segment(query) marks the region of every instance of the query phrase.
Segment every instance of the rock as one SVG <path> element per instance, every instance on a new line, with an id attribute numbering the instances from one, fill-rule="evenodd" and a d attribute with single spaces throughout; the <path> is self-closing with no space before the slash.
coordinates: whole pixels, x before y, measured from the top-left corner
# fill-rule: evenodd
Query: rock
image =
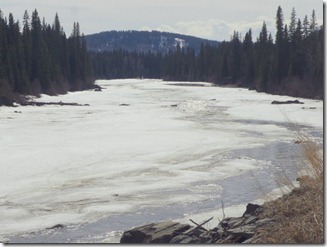
<path id="1" fill-rule="evenodd" d="M 256 235 L 257 228 L 263 225 L 268 224 L 273 222 L 273 220 L 268 218 L 259 220 L 259 214 L 263 208 L 258 205 L 249 203 L 242 217 L 231 217 L 223 219 L 215 228 L 208 230 L 202 227 L 202 224 L 198 224 L 191 220 L 197 226 L 191 227 L 190 225 L 173 222 L 166 222 L 156 223 L 138 227 L 124 233 L 121 239 L 120 243 L 160 243 L 181 244 L 218 243 L 226 244 L 229 243 L 252 243 Z"/>
<path id="2" fill-rule="evenodd" d="M 174 244 L 181 243 L 185 243 L 183 242 L 190 243 L 188 242 L 192 241 L 192 237 L 188 236 L 189 235 L 185 235 L 181 234 L 183 235 L 177 235 L 176 237 L 172 238 L 170 242 L 169 243 Z"/>
<path id="3" fill-rule="evenodd" d="M 130 230 L 132 231 L 124 232 L 124 233 L 120 240 L 120 243 L 150 243 L 151 239 L 151 237 L 150 235 L 146 235 L 144 232 L 140 231 L 136 231 Z"/>
<path id="4" fill-rule="evenodd" d="M 267 218 L 265 219 L 257 220 L 256 222 L 256 226 L 259 227 L 264 225 L 269 224 L 274 222 L 274 220 Z"/>
<path id="5" fill-rule="evenodd" d="M 119 106 L 130 106 L 130 104 L 122 103 L 124 104 L 120 104 Z"/>
<path id="6" fill-rule="evenodd" d="M 168 243 L 173 244 L 185 244 L 198 243 L 202 243 L 202 240 L 199 238 L 195 236 L 181 235 L 179 235 L 175 237 Z"/>
<path id="7" fill-rule="evenodd" d="M 249 203 L 246 208 L 246 210 L 243 215 L 242 217 L 243 217 L 248 214 L 251 215 L 255 215 L 261 207 L 260 205 Z"/>
<path id="8" fill-rule="evenodd" d="M 298 101 L 300 100 L 289 100 L 287 101 L 274 101 L 270 104 L 303 104 L 305 103 Z"/>
<path id="9" fill-rule="evenodd" d="M 227 230 L 227 233 L 238 237 L 240 236 L 246 239 L 253 237 L 255 233 L 256 225 L 254 224 L 250 224 L 252 225 L 246 225 L 236 228 Z"/>
<path id="10" fill-rule="evenodd" d="M 245 220 L 244 223 L 246 225 L 254 222 L 257 221 L 258 218 L 255 216 L 251 216 Z"/>
<path id="11" fill-rule="evenodd" d="M 176 236 L 181 234 L 190 228 L 191 226 L 187 224 L 182 224 L 174 222 L 162 222 L 160 223 L 156 223 L 143 226 L 137 227 L 129 231 L 124 232 L 123 236 L 121 238 L 120 243 L 168 243 Z"/>
<path id="12" fill-rule="evenodd" d="M 242 242 L 244 244 L 252 244 L 252 241 L 254 241 L 255 236 L 253 237 L 248 239 Z"/>
<path id="13" fill-rule="evenodd" d="M 208 232 L 205 233 L 200 235 L 201 244 L 202 243 L 210 243 L 214 240 L 212 239 L 215 239 L 214 235 Z M 217 234 L 216 237 L 217 239 Z"/>

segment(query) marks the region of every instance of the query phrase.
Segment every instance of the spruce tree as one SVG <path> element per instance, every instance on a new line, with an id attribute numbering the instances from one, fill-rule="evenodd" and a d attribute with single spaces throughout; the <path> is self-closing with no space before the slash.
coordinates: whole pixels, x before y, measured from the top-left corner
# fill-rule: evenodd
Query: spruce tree
<path id="1" fill-rule="evenodd" d="M 286 41 L 284 39 L 285 36 L 283 28 L 284 26 L 283 21 L 283 14 L 282 9 L 279 5 L 276 16 L 276 27 L 277 33 L 276 31 L 275 50 L 276 48 L 274 63 L 274 73 L 276 80 L 277 85 L 280 86 L 281 82 L 281 81 L 284 77 L 286 73 L 286 66 L 285 62 L 287 55 L 287 51 L 285 45 Z"/>
<path id="2" fill-rule="evenodd" d="M 303 21 L 303 34 L 304 38 L 307 38 L 309 35 L 309 23 L 307 15 L 305 15 L 305 17 Z"/>
<path id="3" fill-rule="evenodd" d="M 315 11 L 314 9 L 312 12 L 310 24 L 310 34 L 314 33 L 317 29 L 317 25 Z"/>
<path id="4" fill-rule="evenodd" d="M 290 22 L 289 29 L 289 36 L 291 41 L 293 41 L 296 29 L 297 20 L 296 19 L 296 14 L 295 9 L 293 6 L 292 10 Z"/>

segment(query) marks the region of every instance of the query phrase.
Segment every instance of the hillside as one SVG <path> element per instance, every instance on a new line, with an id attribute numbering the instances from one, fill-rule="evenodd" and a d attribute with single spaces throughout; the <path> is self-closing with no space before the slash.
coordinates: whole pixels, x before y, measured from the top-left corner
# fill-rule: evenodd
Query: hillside
<path id="1" fill-rule="evenodd" d="M 194 49 L 197 54 L 200 50 L 201 44 L 205 44 L 207 43 L 213 46 L 217 46 L 220 43 L 217 41 L 212 41 L 191 36 L 172 33 L 163 32 L 155 31 L 147 32 L 149 31 L 109 31 L 85 36 L 88 50 L 97 51 L 101 52 L 104 51 L 112 51 L 120 48 L 127 51 L 136 51 L 140 53 L 149 51 L 156 53 L 162 52 L 161 53 L 165 54 L 169 52 L 169 50 L 175 50 L 177 45 L 183 48 L 189 47 Z"/>

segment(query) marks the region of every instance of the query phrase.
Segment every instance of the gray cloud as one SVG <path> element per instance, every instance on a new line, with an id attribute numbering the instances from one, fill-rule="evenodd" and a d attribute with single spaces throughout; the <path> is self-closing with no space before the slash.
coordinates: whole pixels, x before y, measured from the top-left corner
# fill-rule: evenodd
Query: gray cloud
<path id="1" fill-rule="evenodd" d="M 21 19 L 26 8 L 31 13 L 34 8 L 37 8 L 41 17 L 45 17 L 47 22 L 52 23 L 55 13 L 58 12 L 61 22 L 65 29 L 66 33 L 70 33 L 74 21 L 79 21 L 82 31 L 87 34 L 110 30 L 139 30 L 143 29 L 152 30 L 158 30 L 183 33 L 210 39 L 223 40 L 229 40 L 230 36 L 234 30 L 238 31 L 244 34 L 249 28 L 253 28 L 254 38 L 261 28 L 263 20 L 267 22 L 269 30 L 274 33 L 274 27 L 275 17 L 278 5 L 282 5 L 285 21 L 289 20 L 292 7 L 294 6 L 298 17 L 303 19 L 305 14 L 311 15 L 312 9 L 315 9 L 317 17 L 322 25 L 323 10 L 323 6 L 320 0 L 246 0 L 235 0 L 231 1 L 213 0 L 121 0 L 93 0 L 89 1 L 73 0 L 57 0 L 53 2 L 41 0 L 1 0 L 1 8 L 6 16 L 12 11 L 16 19 Z"/>

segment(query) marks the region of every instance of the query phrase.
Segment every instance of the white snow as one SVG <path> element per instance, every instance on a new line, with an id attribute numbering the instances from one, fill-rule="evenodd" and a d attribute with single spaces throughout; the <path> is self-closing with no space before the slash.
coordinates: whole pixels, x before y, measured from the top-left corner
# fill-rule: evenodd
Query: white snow
<path id="1" fill-rule="evenodd" d="M 186 45 L 186 41 L 184 39 L 176 38 L 175 39 L 175 47 L 180 46 L 180 48 L 184 48 Z"/>
<path id="2" fill-rule="evenodd" d="M 243 157 L 231 160 L 225 156 L 230 150 L 260 146 L 275 141 L 293 141 L 295 135 L 285 127 L 275 124 L 287 122 L 286 116 L 292 121 L 323 130 L 323 101 L 300 99 L 306 105 L 288 105 L 278 106 L 269 104 L 274 100 L 292 99 L 291 97 L 270 95 L 236 88 L 174 86 L 159 80 L 144 80 L 130 79 L 125 80 L 97 81 L 105 89 L 101 92 L 89 91 L 71 93 L 54 97 L 44 95 L 36 101 L 57 102 L 75 102 L 91 106 L 61 106 L 51 105 L 39 107 L 30 106 L 13 108 L 7 107 L 0 107 L 0 231 L 3 236 L 45 228 L 58 224 L 68 224 L 88 222 L 110 215 L 137 210 L 149 206 L 161 206 L 177 203 L 184 203 L 205 200 L 206 196 L 202 192 L 222 190 L 214 181 L 239 174 L 252 169 L 259 169 L 265 162 Z M 258 122 L 247 123 L 242 120 L 256 120 L 269 121 L 265 125 Z M 205 181 L 205 185 L 196 187 L 191 185 Z M 190 193 L 183 193 L 181 189 L 186 189 Z M 119 104 L 130 104 L 123 107 Z"/>

